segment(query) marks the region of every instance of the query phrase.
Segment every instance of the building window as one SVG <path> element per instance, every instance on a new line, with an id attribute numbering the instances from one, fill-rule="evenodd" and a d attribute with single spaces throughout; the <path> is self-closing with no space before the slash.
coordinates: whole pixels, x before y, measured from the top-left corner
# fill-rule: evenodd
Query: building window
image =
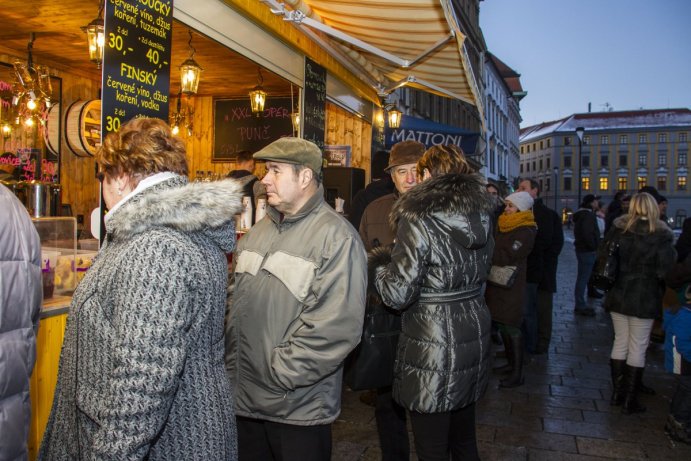
<path id="1" fill-rule="evenodd" d="M 588 177 L 582 177 L 581 180 L 582 190 L 589 191 L 590 189 L 590 178 Z"/>
<path id="2" fill-rule="evenodd" d="M 628 144 L 628 139 L 627 135 L 620 135 L 619 140 L 619 144 Z"/>
<path id="3" fill-rule="evenodd" d="M 527 153 L 530 153 L 531 151 L 530 145 L 529 143 L 526 147 L 527 149 Z"/>
<path id="4" fill-rule="evenodd" d="M 679 133 L 678 140 L 679 138 L 679 142 L 687 142 L 687 133 Z"/>
<path id="5" fill-rule="evenodd" d="M 590 145 L 590 136 L 587 135 L 583 137 L 583 144 L 586 145 Z"/>
<path id="6" fill-rule="evenodd" d="M 678 166 L 686 166 L 687 164 L 687 153 L 685 152 L 680 152 L 678 155 Z"/>
<path id="7" fill-rule="evenodd" d="M 601 136 L 601 144 L 604 145 L 608 145 L 609 143 L 609 136 L 605 135 Z"/>
<path id="8" fill-rule="evenodd" d="M 621 191 L 626 191 L 628 188 L 628 178 L 626 177 L 618 177 L 617 180 L 617 189 Z"/>
<path id="9" fill-rule="evenodd" d="M 540 141 L 540 149 L 542 150 L 544 148 L 543 143 L 543 141 Z"/>
<path id="10" fill-rule="evenodd" d="M 523 171 L 523 164 L 520 164 L 520 172 L 522 175 Z"/>
<path id="11" fill-rule="evenodd" d="M 564 145 L 567 146 L 571 145 L 571 137 L 564 137 Z"/>
<path id="12" fill-rule="evenodd" d="M 551 139 L 547 139 L 547 148 L 550 148 L 551 144 Z"/>
<path id="13" fill-rule="evenodd" d="M 533 171 L 537 171 L 536 168 L 536 163 L 534 160 L 532 163 L 532 169 Z"/>
<path id="14" fill-rule="evenodd" d="M 551 165 L 551 158 L 547 158 L 546 160 L 547 164 L 547 169 L 549 169 Z"/>
<path id="15" fill-rule="evenodd" d="M 626 155 L 620 155 L 619 158 L 619 166 L 624 167 L 626 167 L 628 162 L 627 163 L 628 156 Z"/>
<path id="16" fill-rule="evenodd" d="M 663 167 L 666 166 L 667 162 L 667 157 L 666 153 L 659 153 L 658 156 L 658 165 L 659 167 Z"/>
<path id="17" fill-rule="evenodd" d="M 551 191 L 551 182 L 550 178 L 547 178 L 546 181 L 546 190 Z"/>
<path id="18" fill-rule="evenodd" d="M 660 133 L 658 136 L 658 142 L 661 143 L 665 143 L 667 142 L 667 138 L 666 133 Z"/>
<path id="19" fill-rule="evenodd" d="M 677 190 L 680 191 L 685 191 L 687 187 L 687 177 L 685 176 L 679 176 L 677 179 Z"/>
<path id="20" fill-rule="evenodd" d="M 543 161 L 541 158 L 539 161 L 539 171 L 542 171 L 543 169 Z"/>
<path id="21" fill-rule="evenodd" d="M 639 143 L 642 144 L 647 143 L 647 135 L 645 134 L 640 134 L 639 137 Z"/>
<path id="22" fill-rule="evenodd" d="M 582 159 L 581 164 L 583 167 L 588 167 L 590 166 L 589 155 L 583 155 Z"/>
<path id="23" fill-rule="evenodd" d="M 639 190 L 647 185 L 647 179 L 648 178 L 639 176 L 637 179 L 638 188 Z"/>
<path id="24" fill-rule="evenodd" d="M 600 191 L 607 191 L 608 189 L 608 177 L 600 177 L 599 180 L 599 187 Z"/>
<path id="25" fill-rule="evenodd" d="M 525 146 L 521 146 L 520 151 L 521 154 L 524 154 Z"/>
<path id="26" fill-rule="evenodd" d="M 608 155 L 606 154 L 601 154 L 600 159 L 600 166 L 603 167 L 608 167 L 609 162 L 608 161 Z"/>
<path id="27" fill-rule="evenodd" d="M 657 179 L 657 187 L 658 191 L 666 191 L 667 185 L 667 180 L 666 176 L 658 176 Z"/>
<path id="28" fill-rule="evenodd" d="M 647 166 L 647 153 L 639 153 L 638 164 L 639 166 L 643 167 Z"/>
<path id="29" fill-rule="evenodd" d="M 543 180 L 541 180 L 543 179 L 539 180 L 539 184 L 540 190 L 545 190 L 543 184 Z"/>
<path id="30" fill-rule="evenodd" d="M 564 163 L 564 167 L 566 168 L 570 168 L 571 166 L 571 156 L 569 155 L 563 157 Z"/>
<path id="31" fill-rule="evenodd" d="M 573 178 L 568 177 L 564 177 L 563 180 L 563 186 L 565 191 L 570 191 L 571 189 L 571 179 Z"/>

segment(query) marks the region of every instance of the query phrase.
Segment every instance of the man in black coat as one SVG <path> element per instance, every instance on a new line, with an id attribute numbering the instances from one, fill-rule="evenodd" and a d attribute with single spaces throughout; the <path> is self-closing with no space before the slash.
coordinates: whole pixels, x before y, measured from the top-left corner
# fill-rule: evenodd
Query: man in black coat
<path id="1" fill-rule="evenodd" d="M 574 230 L 574 243 L 578 264 L 578 272 L 574 291 L 575 299 L 575 313 L 578 315 L 595 316 L 595 312 L 593 308 L 587 305 L 586 298 L 586 292 L 588 281 L 592 272 L 596 258 L 596 254 L 600 239 L 600 232 L 595 213 L 599 206 L 599 197 L 592 194 L 587 194 L 583 199 L 579 209 L 573 214 Z"/>
<path id="2" fill-rule="evenodd" d="M 556 278 L 558 258 L 564 242 L 562 225 L 559 213 L 547 207 L 539 197 L 540 189 L 538 182 L 532 179 L 524 179 L 519 184 L 518 190 L 528 192 L 534 200 L 533 213 L 538 229 L 533 249 L 527 258 L 527 284 L 524 315 L 524 326 L 527 350 L 534 354 L 542 354 L 547 352 L 551 340 L 552 324 L 553 295 L 556 291 Z"/>
<path id="3" fill-rule="evenodd" d="M 359 229 L 362 216 L 368 205 L 375 200 L 386 195 L 391 194 L 395 191 L 395 186 L 390 174 L 386 170 L 389 159 L 389 151 L 381 150 L 375 153 L 372 159 L 371 182 L 366 187 L 355 194 L 352 205 L 350 215 L 348 219 L 355 228 Z"/>

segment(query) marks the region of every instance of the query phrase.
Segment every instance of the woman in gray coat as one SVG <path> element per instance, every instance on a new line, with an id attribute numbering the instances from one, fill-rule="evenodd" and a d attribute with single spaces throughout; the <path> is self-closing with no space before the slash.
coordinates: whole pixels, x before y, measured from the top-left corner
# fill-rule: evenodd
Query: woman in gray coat
<path id="1" fill-rule="evenodd" d="M 0 184 L 0 251 L 0 460 L 19 460 L 28 458 L 27 445 L 31 412 L 29 396 L 29 383 L 36 356 L 36 334 L 42 297 L 40 258 L 41 254 L 39 237 L 25 208 L 9 189 Z"/>
<path id="2" fill-rule="evenodd" d="M 455 146 L 439 146 L 428 149 L 418 163 L 417 170 L 423 181 L 400 198 L 394 206 L 390 219 L 395 230 L 396 242 L 392 251 L 374 250 L 370 260 L 373 282 L 386 305 L 402 311 L 402 331 L 398 345 L 394 374 L 393 395 L 395 400 L 410 411 L 417 455 L 422 460 L 460 459 L 469 460 L 478 459 L 475 431 L 474 404 L 486 390 L 490 347 L 490 315 L 480 290 L 489 270 L 493 246 L 491 218 L 495 205 L 486 191 L 483 179 L 473 173 L 461 150 Z"/>
<path id="3" fill-rule="evenodd" d="M 162 120 L 142 118 L 132 120 L 107 137 L 96 158 L 103 175 L 103 197 L 110 211 L 106 216 L 106 239 L 95 261 L 75 292 L 67 323 L 54 401 L 38 458 L 46 460 L 189 460 L 232 460 L 237 458 L 236 432 L 231 389 L 224 365 L 224 320 L 227 280 L 227 254 L 235 244 L 234 214 L 240 209 L 240 188 L 234 180 L 188 184 L 184 144 Z"/>

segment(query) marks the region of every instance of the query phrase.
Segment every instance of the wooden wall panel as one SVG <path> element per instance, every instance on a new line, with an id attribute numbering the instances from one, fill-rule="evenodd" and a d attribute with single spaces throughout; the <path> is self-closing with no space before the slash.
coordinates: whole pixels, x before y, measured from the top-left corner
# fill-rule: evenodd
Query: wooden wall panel
<path id="1" fill-rule="evenodd" d="M 371 154 L 372 128 L 371 124 L 359 117 L 331 103 L 327 103 L 326 121 L 326 145 L 350 145 L 352 148 L 351 166 L 359 168 L 365 169 L 366 173 L 366 183 L 370 181 L 371 165 Z"/>

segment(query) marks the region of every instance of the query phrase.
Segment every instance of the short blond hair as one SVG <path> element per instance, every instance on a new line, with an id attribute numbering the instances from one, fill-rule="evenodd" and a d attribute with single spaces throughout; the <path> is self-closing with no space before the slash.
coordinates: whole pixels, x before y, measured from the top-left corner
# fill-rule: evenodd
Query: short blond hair
<path id="1" fill-rule="evenodd" d="M 640 221 L 647 221 L 648 231 L 650 233 L 654 232 L 660 217 L 658 204 L 655 199 L 651 194 L 644 192 L 632 195 L 628 211 L 628 218 L 624 228 L 624 232 L 628 231 Z"/>
<path id="2" fill-rule="evenodd" d="M 467 174 L 474 173 L 474 171 L 467 161 L 465 155 L 460 147 L 453 145 L 435 145 L 426 150 L 422 157 L 417 164 L 417 173 L 419 177 L 422 177 L 425 169 L 427 169 L 432 177 L 450 173 L 463 174 Z"/>
<path id="3" fill-rule="evenodd" d="M 116 176 L 125 173 L 138 180 L 156 173 L 165 172 L 171 172 L 183 175 L 188 175 L 185 145 L 181 139 L 173 135 L 168 123 L 156 118 L 135 118 L 122 125 L 119 131 L 107 135 L 101 148 L 96 155 L 96 160 L 103 171 L 110 176 Z"/>

